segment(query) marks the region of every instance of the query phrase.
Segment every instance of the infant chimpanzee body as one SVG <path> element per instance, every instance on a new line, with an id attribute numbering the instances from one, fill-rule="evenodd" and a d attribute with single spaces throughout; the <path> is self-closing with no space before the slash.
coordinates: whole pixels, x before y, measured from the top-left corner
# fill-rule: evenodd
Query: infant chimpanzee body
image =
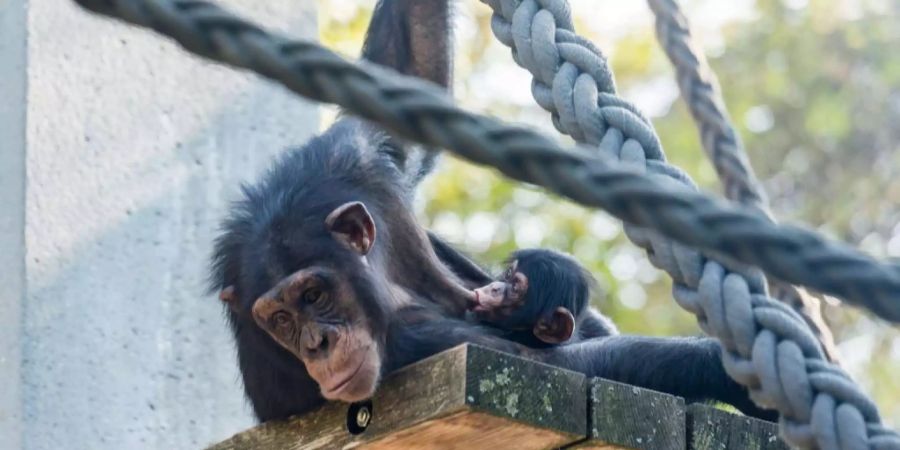
<path id="1" fill-rule="evenodd" d="M 613 322 L 589 306 L 591 294 L 597 284 L 589 272 L 569 255 L 546 249 L 527 249 L 514 252 L 507 261 L 507 268 L 498 279 L 485 286 L 474 290 L 475 299 L 470 308 L 478 320 L 507 331 L 510 339 L 535 348 L 591 338 L 619 334 Z"/>

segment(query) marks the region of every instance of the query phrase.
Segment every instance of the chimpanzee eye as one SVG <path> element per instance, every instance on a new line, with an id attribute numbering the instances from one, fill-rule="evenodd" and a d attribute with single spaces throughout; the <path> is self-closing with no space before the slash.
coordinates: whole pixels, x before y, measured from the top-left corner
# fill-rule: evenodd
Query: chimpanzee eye
<path id="1" fill-rule="evenodd" d="M 283 327 L 288 325 L 291 321 L 290 314 L 284 311 L 279 311 L 274 314 L 272 318 L 276 326 Z"/>
<path id="2" fill-rule="evenodd" d="M 319 301 L 323 298 L 324 294 L 321 288 L 313 287 L 306 290 L 303 295 L 303 301 L 308 304 L 313 304 Z"/>
<path id="3" fill-rule="evenodd" d="M 514 271 L 509 280 L 508 283 L 511 292 L 514 297 L 518 298 L 524 295 L 527 289 L 527 278 L 522 273 Z"/>

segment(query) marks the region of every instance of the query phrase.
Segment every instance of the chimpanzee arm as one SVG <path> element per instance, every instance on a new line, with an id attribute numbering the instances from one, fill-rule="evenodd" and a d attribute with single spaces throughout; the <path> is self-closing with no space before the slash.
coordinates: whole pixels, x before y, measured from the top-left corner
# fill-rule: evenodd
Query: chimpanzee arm
<path id="1" fill-rule="evenodd" d="M 471 288 L 475 288 L 487 285 L 494 280 L 484 270 L 465 255 L 453 247 L 431 231 L 428 231 L 427 234 L 436 254 L 441 261 L 465 283 L 466 287 Z"/>
<path id="2" fill-rule="evenodd" d="M 452 83 L 453 61 L 452 17 L 451 0 L 382 0 L 377 3 L 366 37 L 362 53 L 364 59 L 393 69 L 403 74 L 416 76 L 448 89 Z M 421 147 L 393 140 L 393 145 L 386 146 L 386 150 L 403 172 L 412 176 L 410 187 L 415 186 L 434 169 L 439 152 L 435 149 L 422 151 Z M 396 146 L 403 150 L 395 151 Z"/>
<path id="3" fill-rule="evenodd" d="M 577 325 L 577 336 L 579 340 L 584 340 L 588 339 L 618 335 L 619 331 L 613 322 L 608 318 L 592 307 L 588 307 L 582 314 Z"/>
<path id="4" fill-rule="evenodd" d="M 730 404 L 748 415 L 768 420 L 777 420 L 777 412 L 759 409 L 749 398 L 747 390 L 732 380 L 725 372 L 721 360 L 721 347 L 715 340 L 707 338 L 668 338 L 619 335 L 547 349 L 541 359 L 545 362 L 578 371 L 593 377 L 600 377 L 682 397 L 688 401 L 715 400 Z"/>
<path id="5" fill-rule="evenodd" d="M 385 366 L 388 372 L 392 371 L 440 352 L 465 343 L 472 343 L 516 355 L 524 355 L 532 350 L 524 346 L 498 337 L 502 330 L 484 327 L 459 319 L 450 318 L 439 314 L 426 307 L 410 307 L 398 311 L 390 326 L 387 334 Z"/>
<path id="6" fill-rule="evenodd" d="M 590 377 L 600 377 L 683 397 L 690 401 L 715 400 L 731 404 L 746 414 L 768 420 L 778 419 L 776 413 L 759 409 L 749 399 L 747 390 L 730 379 L 721 365 L 720 348 L 716 340 L 700 338 L 668 338 L 625 336 L 613 336 L 542 349 L 534 349 L 503 339 L 492 333 L 490 328 L 476 326 L 461 320 L 441 318 L 434 320 L 414 320 L 410 323 L 395 322 L 388 333 L 387 352 L 387 369 L 391 371 L 439 352 L 464 343 L 472 343 L 580 372 Z"/>

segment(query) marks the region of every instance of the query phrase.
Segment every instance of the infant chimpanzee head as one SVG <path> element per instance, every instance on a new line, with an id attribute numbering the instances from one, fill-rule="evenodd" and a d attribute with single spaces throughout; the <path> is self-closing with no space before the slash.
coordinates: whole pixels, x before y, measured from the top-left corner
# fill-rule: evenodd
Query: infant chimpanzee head
<path id="1" fill-rule="evenodd" d="M 577 317 L 587 309 L 594 281 L 589 272 L 568 255 L 547 249 L 528 249 L 514 252 L 507 261 L 507 268 L 497 281 L 475 290 L 475 303 L 472 309 L 480 320 L 510 330 L 532 329 L 535 337 L 546 343 L 561 343 L 570 339 L 574 332 Z"/>

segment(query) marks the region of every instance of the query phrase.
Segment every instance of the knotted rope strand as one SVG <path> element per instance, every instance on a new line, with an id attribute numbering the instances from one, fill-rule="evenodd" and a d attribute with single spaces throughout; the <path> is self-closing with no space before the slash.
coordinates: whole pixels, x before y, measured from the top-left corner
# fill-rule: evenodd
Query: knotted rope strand
<path id="1" fill-rule="evenodd" d="M 763 187 L 756 177 L 744 147 L 727 112 L 717 77 L 692 37 L 689 22 L 676 0 L 647 0 L 656 18 L 656 33 L 658 40 L 675 69 L 680 91 L 699 130 L 703 148 L 710 159 L 724 187 L 724 193 L 726 197 L 748 207 L 754 208 L 774 219 Z M 792 307 L 808 324 L 831 362 L 838 362 L 839 354 L 830 329 L 822 316 L 820 301 L 807 293 L 787 283 L 769 279 L 769 285 L 775 298 Z"/>
<path id="2" fill-rule="evenodd" d="M 723 363 L 729 375 L 749 388 L 753 399 L 762 406 L 777 408 L 781 414 L 782 435 L 792 444 L 806 448 L 865 448 L 883 445 L 900 445 L 900 437 L 882 427 L 875 406 L 841 370 L 827 363 L 808 326 L 798 314 L 768 296 L 763 275 L 750 269 L 740 273 L 647 229 L 626 224 L 626 234 L 636 243 L 647 250 L 651 261 L 673 277 L 675 301 L 697 316 L 702 330 L 720 340 L 723 346 Z M 580 142 L 595 144 L 604 153 L 634 167 L 694 187 L 685 175 L 666 164 L 664 153 L 650 122 L 633 107 L 615 96 L 615 86 L 606 61 L 598 49 L 574 33 L 568 3 L 564 0 L 483 0 L 494 9 L 492 28 L 498 39 L 512 49 L 514 60 L 533 74 L 532 91 L 538 103 L 552 115 L 554 125 Z M 820 417 L 833 418 L 839 415 L 848 420 L 815 420 Z M 832 388 L 848 389 L 839 394 Z M 844 398 L 842 402 L 832 401 L 838 396 Z"/>

